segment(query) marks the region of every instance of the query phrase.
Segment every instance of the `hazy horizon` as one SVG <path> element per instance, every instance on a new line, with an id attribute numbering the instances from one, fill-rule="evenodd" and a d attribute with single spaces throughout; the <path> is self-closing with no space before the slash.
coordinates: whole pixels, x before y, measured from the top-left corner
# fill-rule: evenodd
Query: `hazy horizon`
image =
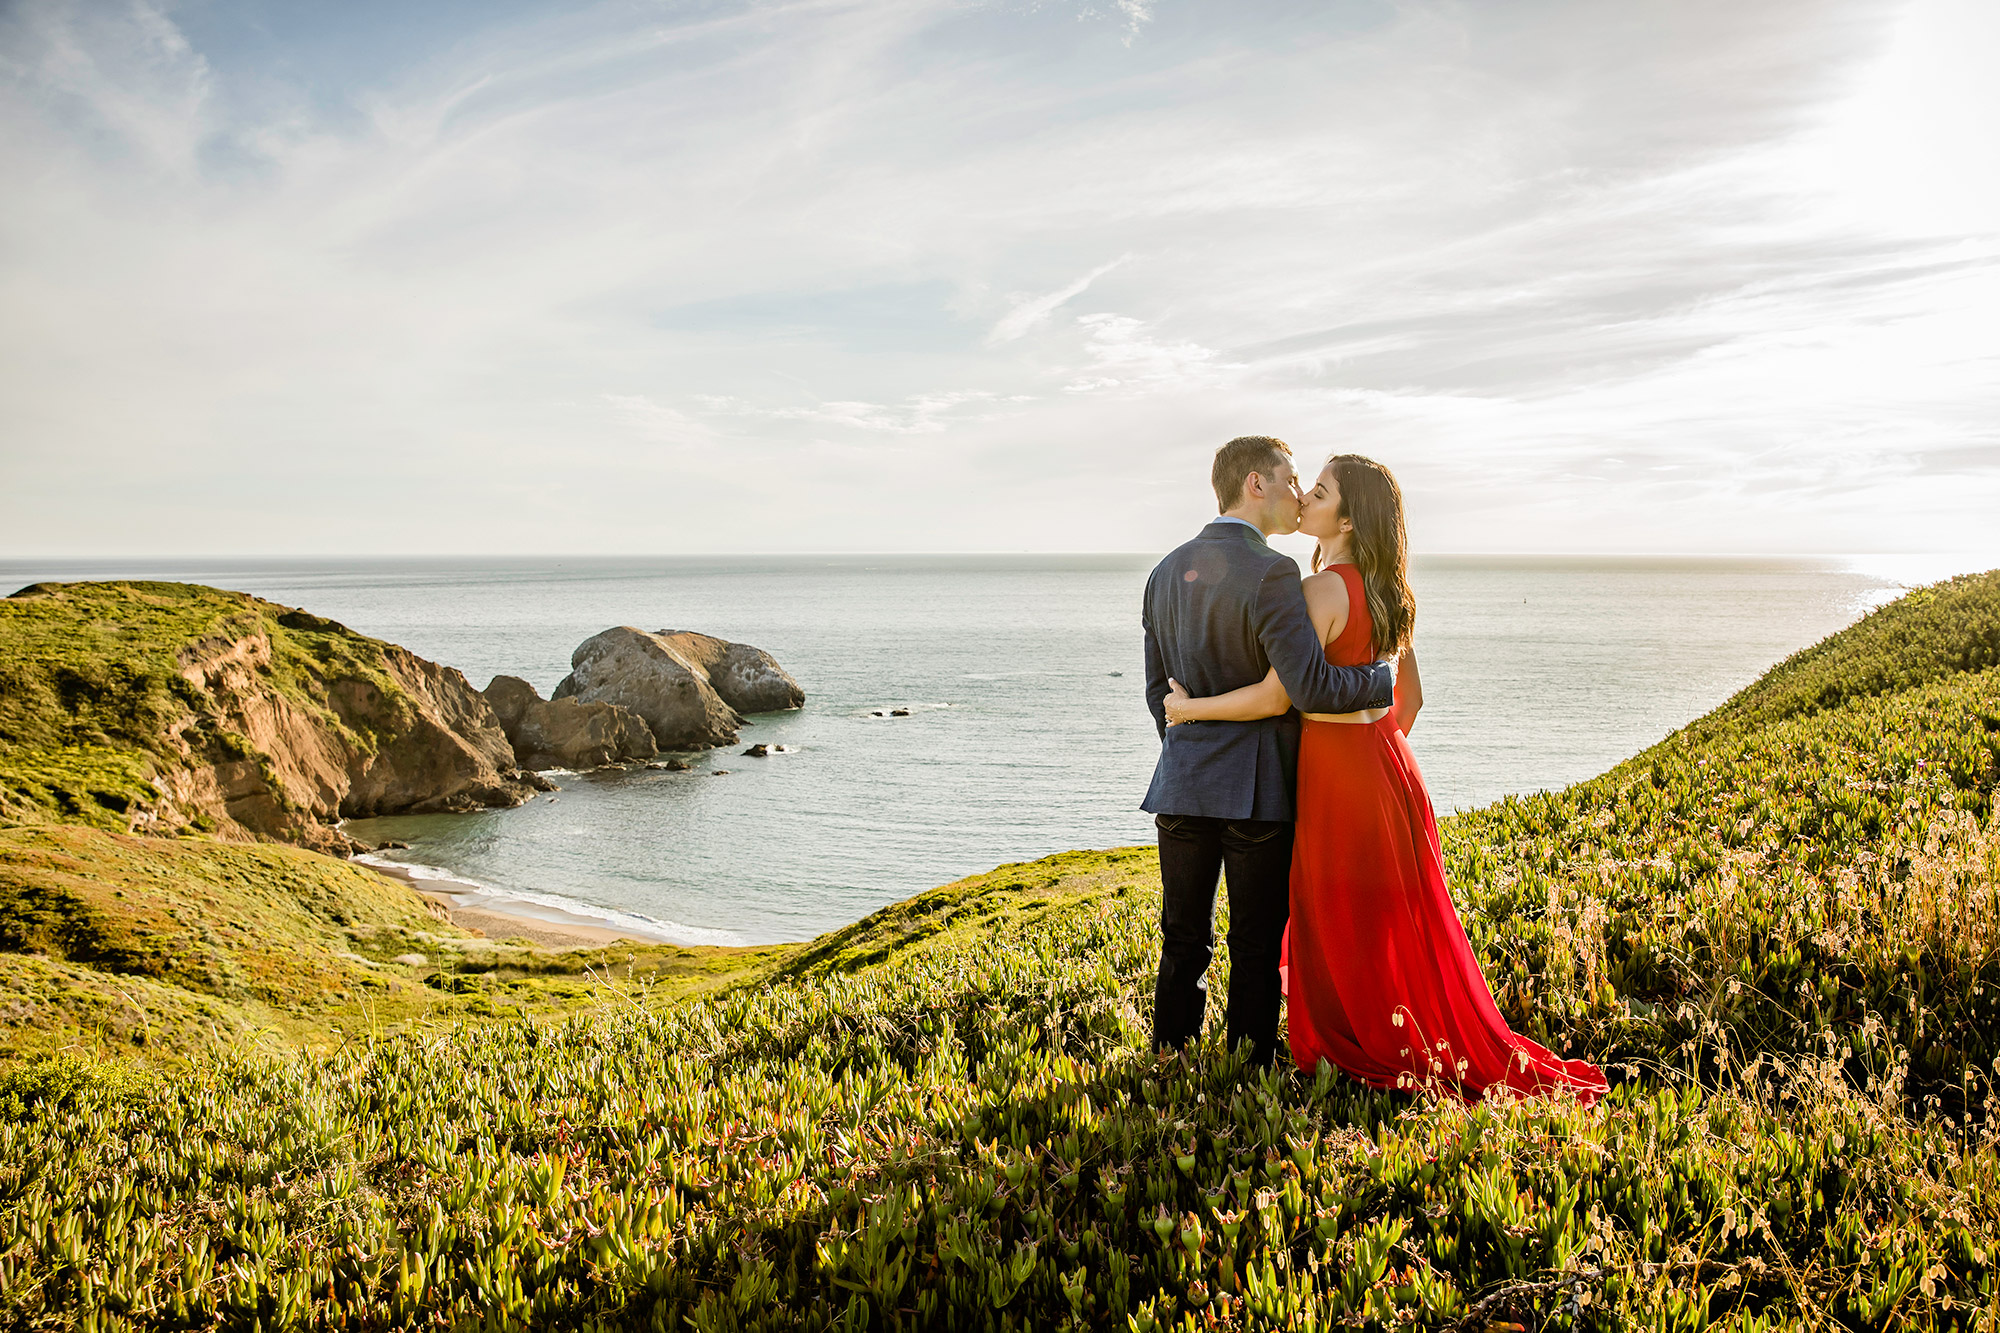
<path id="1" fill-rule="evenodd" d="M 1166 551 L 1050 550 L 771 551 L 664 552 L 209 552 L 96 556 L 0 552 L 0 574 L 38 566 L 114 574 L 119 568 L 180 567 L 191 572 L 206 564 L 222 569 L 260 564 L 364 567 L 372 565 L 560 565 L 567 561 L 590 564 L 799 562 L 820 559 L 831 561 L 1060 561 L 1064 559 L 1154 562 Z M 1819 565 L 1851 572 L 1876 575 L 1912 585 L 2000 568 L 2000 552 L 1865 552 L 1412 551 L 1411 566 L 1575 566 L 1722 565 L 1753 566 Z M 1305 564 L 1312 553 L 1312 541 L 1283 536 L 1270 539 L 1271 545 Z"/>

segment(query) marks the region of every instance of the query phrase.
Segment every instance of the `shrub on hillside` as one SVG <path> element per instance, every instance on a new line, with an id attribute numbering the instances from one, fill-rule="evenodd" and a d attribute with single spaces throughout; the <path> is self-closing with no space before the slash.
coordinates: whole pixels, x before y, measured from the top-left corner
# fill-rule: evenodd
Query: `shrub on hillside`
<path id="1" fill-rule="evenodd" d="M 2000 570 L 1964 576 L 1912 591 L 1865 617 L 1861 622 L 1787 658 L 1726 703 L 1689 726 L 1683 734 L 1696 741 L 1795 717 L 1832 710 L 1851 700 L 1896 693 L 1959 673 L 1978 672 L 2000 664 Z"/>

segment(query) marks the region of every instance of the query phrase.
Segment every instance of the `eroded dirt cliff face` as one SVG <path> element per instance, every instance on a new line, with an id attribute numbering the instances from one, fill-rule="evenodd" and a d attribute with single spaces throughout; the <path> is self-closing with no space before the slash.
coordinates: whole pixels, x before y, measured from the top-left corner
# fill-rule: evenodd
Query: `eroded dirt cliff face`
<path id="1" fill-rule="evenodd" d="M 179 652 L 181 675 L 209 705 L 192 711 L 168 735 L 184 763 L 168 767 L 156 777 L 169 799 L 146 823 L 199 824 L 205 816 L 226 836 L 232 824 L 251 834 L 338 852 L 348 841 L 330 827 L 342 816 L 341 803 L 350 785 L 348 773 L 357 755 L 346 739 L 267 684 L 273 663 L 270 635 L 255 633 L 238 638 L 210 637 Z"/>
<path id="2" fill-rule="evenodd" d="M 353 847 L 334 825 L 345 816 L 461 810 L 518 803 L 533 794 L 489 705 L 459 672 L 321 618 L 239 594 L 188 585 L 117 583 L 37 586 L 0 601 L 0 823 L 51 819 L 142 832 L 198 830 L 233 839 L 275 839 L 337 853 Z"/>
<path id="3" fill-rule="evenodd" d="M 513 749 L 486 699 L 460 673 L 389 644 L 384 654 L 384 667 L 401 692 L 399 697 L 386 695 L 365 681 L 342 681 L 330 698 L 350 728 L 377 736 L 379 749 L 349 769 L 350 786 L 340 805 L 342 816 L 458 811 L 519 803 L 532 793 L 515 769 Z"/>

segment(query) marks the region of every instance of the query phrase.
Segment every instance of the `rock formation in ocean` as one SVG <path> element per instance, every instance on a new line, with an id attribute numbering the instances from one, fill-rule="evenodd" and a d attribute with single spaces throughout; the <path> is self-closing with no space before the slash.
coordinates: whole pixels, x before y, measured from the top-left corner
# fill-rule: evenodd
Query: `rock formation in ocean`
<path id="1" fill-rule="evenodd" d="M 465 810 L 519 804 L 533 791 L 489 705 L 459 672 L 316 616 L 242 594 L 186 584 L 121 582 L 35 585 L 0 601 L 0 802 L 8 822 L 81 822 L 129 833 L 200 831 L 231 839 L 272 838 L 331 852 L 350 852 L 356 845 L 333 826 L 341 817 Z"/>
<path id="2" fill-rule="evenodd" d="M 545 702 L 526 679 L 504 675 L 495 677 L 483 691 L 512 747 L 516 763 L 524 770 L 563 768 L 581 770 L 652 758 L 658 752 L 652 732 L 638 714 L 620 704 L 563 698 Z"/>
<path id="3" fill-rule="evenodd" d="M 802 706 L 805 692 L 766 652 L 688 631 L 649 633 L 627 626 L 607 630 L 581 643 L 572 656 L 572 673 L 558 685 L 551 698 L 620 704 L 641 716 L 662 750 L 707 748 L 735 742 L 744 712 L 774 711 Z"/>
<path id="4" fill-rule="evenodd" d="M 688 664 L 702 671 L 719 697 L 740 715 L 789 710 L 801 707 L 806 699 L 803 689 L 768 653 L 750 645 L 730 642 L 696 632 L 660 630 L 657 636 L 667 642 Z"/>

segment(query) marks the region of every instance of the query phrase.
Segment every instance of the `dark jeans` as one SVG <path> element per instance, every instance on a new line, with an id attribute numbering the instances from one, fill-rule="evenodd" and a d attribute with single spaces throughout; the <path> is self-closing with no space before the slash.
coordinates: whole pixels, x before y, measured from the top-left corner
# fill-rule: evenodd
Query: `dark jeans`
<path id="1" fill-rule="evenodd" d="M 1293 823 L 1160 814 L 1156 817 L 1163 888 L 1161 961 L 1156 985 L 1154 1048 L 1180 1048 L 1201 1032 L 1207 995 L 1206 972 L 1212 959 L 1214 906 L 1219 874 L 1226 878 L 1230 912 L 1228 941 L 1232 961 L 1224 1021 L 1230 1048 L 1247 1037 L 1253 1045 L 1252 1060 L 1259 1066 L 1275 1062 L 1281 994 L 1279 967 L 1282 942 L 1289 915 L 1289 876 L 1294 830 Z"/>

